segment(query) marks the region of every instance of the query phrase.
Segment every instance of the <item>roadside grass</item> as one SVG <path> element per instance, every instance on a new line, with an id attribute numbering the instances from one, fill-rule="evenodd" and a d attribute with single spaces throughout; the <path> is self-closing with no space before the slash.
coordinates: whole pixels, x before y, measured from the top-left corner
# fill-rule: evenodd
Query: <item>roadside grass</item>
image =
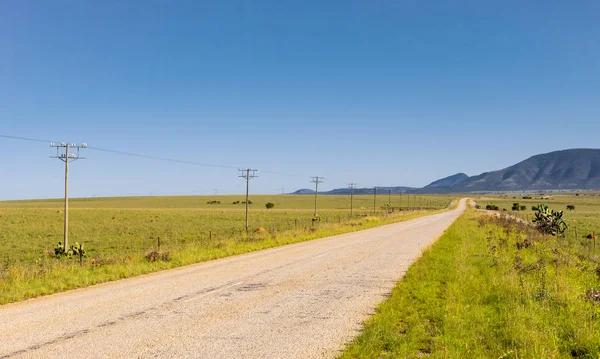
<path id="1" fill-rule="evenodd" d="M 114 204 L 117 208 L 97 208 L 85 209 L 80 202 L 70 213 L 70 243 L 85 243 L 86 255 L 81 266 L 76 258 L 55 258 L 53 248 L 62 238 L 62 214 L 59 209 L 48 205 L 47 201 L 26 201 L 23 208 L 16 207 L 15 202 L 1 209 L 7 202 L 0 202 L 0 304 L 6 303 L 189 264 L 369 228 L 414 218 L 443 211 L 438 209 L 387 212 L 379 210 L 374 214 L 370 208 L 355 207 L 355 215 L 350 217 L 348 211 L 336 208 L 347 196 L 323 196 L 320 202 L 320 220 L 313 223 L 311 209 L 292 207 L 306 202 L 306 196 L 281 196 L 292 198 L 278 200 L 279 209 L 252 209 L 249 236 L 243 229 L 244 218 L 243 205 L 237 205 L 237 209 L 204 208 L 205 199 L 182 197 L 185 203 L 201 203 L 200 208 L 179 208 L 180 204 L 174 204 L 178 197 L 163 198 L 165 208 L 159 208 L 161 202 L 154 198 L 144 198 L 155 204 L 149 209 L 130 208 L 129 199 L 105 199 L 102 205 Z M 451 197 L 432 197 L 440 207 L 450 206 Z M 157 253 L 156 261 L 150 261 L 146 258 L 152 251 Z M 269 199 L 257 196 L 261 202 Z M 136 197 L 134 206 L 140 205 Z M 264 232 L 255 231 L 260 227 Z"/>
<path id="2" fill-rule="evenodd" d="M 474 198 L 479 206 L 484 209 L 487 204 L 496 204 L 501 212 L 504 208 L 510 214 L 528 221 L 533 220 L 534 212 L 531 208 L 540 204 L 546 204 L 550 208 L 556 210 L 563 210 L 569 228 L 568 235 L 574 237 L 577 230 L 577 236 L 580 238 L 593 232 L 597 233 L 600 232 L 600 194 L 593 192 L 583 192 L 578 195 L 570 194 L 533 194 L 524 196 L 533 198 L 523 199 L 524 195 L 509 195 L 481 196 L 478 198 Z M 512 211 L 511 209 L 514 203 L 519 203 L 527 208 L 523 211 Z M 566 208 L 570 205 L 575 205 L 575 210 L 569 210 Z"/>
<path id="3" fill-rule="evenodd" d="M 351 343 L 340 357 L 347 358 L 592 358 L 600 358 L 600 298 L 594 299 L 595 290 L 600 289 L 600 250 L 590 251 L 588 247 L 567 238 L 544 237 L 533 228 L 504 217 L 485 216 L 474 210 L 469 210 L 454 223 L 446 232 L 407 272 L 386 301 L 381 304 L 375 316 L 368 320 L 361 335 Z"/>

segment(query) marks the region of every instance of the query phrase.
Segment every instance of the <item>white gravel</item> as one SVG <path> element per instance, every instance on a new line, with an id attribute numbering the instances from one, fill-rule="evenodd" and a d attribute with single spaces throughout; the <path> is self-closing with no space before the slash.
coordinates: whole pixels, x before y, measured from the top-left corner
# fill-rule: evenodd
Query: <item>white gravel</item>
<path id="1" fill-rule="evenodd" d="M 359 333 L 363 322 L 390 291 L 423 249 L 431 245 L 464 210 L 466 202 L 463 198 L 456 210 L 362 231 L 295 244 L 94 286 L 8 305 L 0 306 L 0 358 L 310 358 L 335 357 L 345 344 Z"/>

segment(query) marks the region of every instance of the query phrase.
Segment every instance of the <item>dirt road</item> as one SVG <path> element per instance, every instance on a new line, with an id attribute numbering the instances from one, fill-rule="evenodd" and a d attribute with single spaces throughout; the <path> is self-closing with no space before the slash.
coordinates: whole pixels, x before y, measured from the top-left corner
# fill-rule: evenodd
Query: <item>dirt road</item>
<path id="1" fill-rule="evenodd" d="M 444 213 L 362 231 L 222 259 L 7 305 L 0 306 L 0 358 L 148 358 L 315 358 L 335 356 L 345 343 L 357 334 L 363 322 L 402 276 L 408 267 L 465 209 L 465 200 L 461 200 L 458 209 Z"/>

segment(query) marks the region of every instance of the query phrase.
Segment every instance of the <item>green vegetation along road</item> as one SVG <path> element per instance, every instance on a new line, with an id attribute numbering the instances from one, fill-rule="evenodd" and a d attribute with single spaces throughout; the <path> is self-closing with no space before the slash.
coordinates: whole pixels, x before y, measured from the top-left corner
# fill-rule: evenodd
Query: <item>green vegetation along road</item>
<path id="1" fill-rule="evenodd" d="M 342 358 L 558 358 L 600 358 L 600 243 L 590 235 L 600 230 L 600 197 L 591 192 L 583 195 L 487 196 L 476 199 L 481 208 L 494 203 L 500 211 L 470 210 L 455 222 L 441 238 L 411 267 L 386 301 L 380 305 L 375 316 L 366 323 L 362 333 L 342 354 Z M 570 228 L 561 236 L 544 235 L 526 221 L 534 217 L 530 207 L 545 202 L 551 209 L 560 210 L 572 205 L 576 207 L 564 214 Z M 515 202 L 520 202 L 519 211 L 510 211 Z"/>

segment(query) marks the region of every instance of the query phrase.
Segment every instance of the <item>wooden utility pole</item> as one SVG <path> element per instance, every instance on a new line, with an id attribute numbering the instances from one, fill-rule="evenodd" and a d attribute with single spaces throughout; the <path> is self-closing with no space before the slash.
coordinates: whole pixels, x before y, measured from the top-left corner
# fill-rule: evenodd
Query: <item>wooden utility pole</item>
<path id="1" fill-rule="evenodd" d="M 376 200 L 377 190 L 377 186 L 375 186 L 374 189 L 374 197 L 373 212 L 376 213 Z"/>
<path id="2" fill-rule="evenodd" d="M 69 156 L 69 144 L 67 144 L 65 148 L 65 154 L 66 158 L 65 163 L 65 190 L 64 213 L 64 253 L 66 253 L 68 248 L 68 218 L 69 220 L 68 213 L 68 186 Z"/>
<path id="3" fill-rule="evenodd" d="M 314 218 L 318 217 L 317 216 L 317 203 L 318 191 L 318 187 L 319 183 L 322 183 L 324 179 L 324 177 L 314 176 L 311 180 L 312 183 L 315 183 L 315 189 L 314 208 Z"/>
<path id="4" fill-rule="evenodd" d="M 351 217 L 353 214 L 353 191 L 356 184 L 355 183 L 352 183 L 348 184 L 348 186 L 350 189 L 350 211 Z"/>
<path id="5" fill-rule="evenodd" d="M 69 200 L 68 191 L 68 183 L 69 167 L 69 163 L 78 159 L 85 159 L 82 157 L 80 157 L 79 152 L 80 148 L 87 148 L 87 144 L 83 143 L 79 145 L 74 143 L 68 143 L 62 142 L 57 144 L 55 143 L 50 143 L 50 147 L 55 147 L 57 151 L 56 156 L 51 156 L 51 158 L 57 158 L 65 163 L 65 189 L 64 212 L 64 236 L 63 253 L 66 253 L 68 249 L 69 231 L 69 212 L 68 214 L 69 207 L 68 198 Z M 65 148 L 65 153 L 59 153 L 59 148 Z M 71 153 L 69 149 L 76 149 L 77 153 Z"/>
<path id="6" fill-rule="evenodd" d="M 238 171 L 242 174 L 238 176 L 246 179 L 246 190 L 245 213 L 245 225 L 246 235 L 248 235 L 249 229 L 248 213 L 249 197 L 249 183 L 250 179 L 257 177 L 256 172 L 258 172 L 258 169 L 253 169 L 247 168 L 249 169 L 238 169 Z"/>

